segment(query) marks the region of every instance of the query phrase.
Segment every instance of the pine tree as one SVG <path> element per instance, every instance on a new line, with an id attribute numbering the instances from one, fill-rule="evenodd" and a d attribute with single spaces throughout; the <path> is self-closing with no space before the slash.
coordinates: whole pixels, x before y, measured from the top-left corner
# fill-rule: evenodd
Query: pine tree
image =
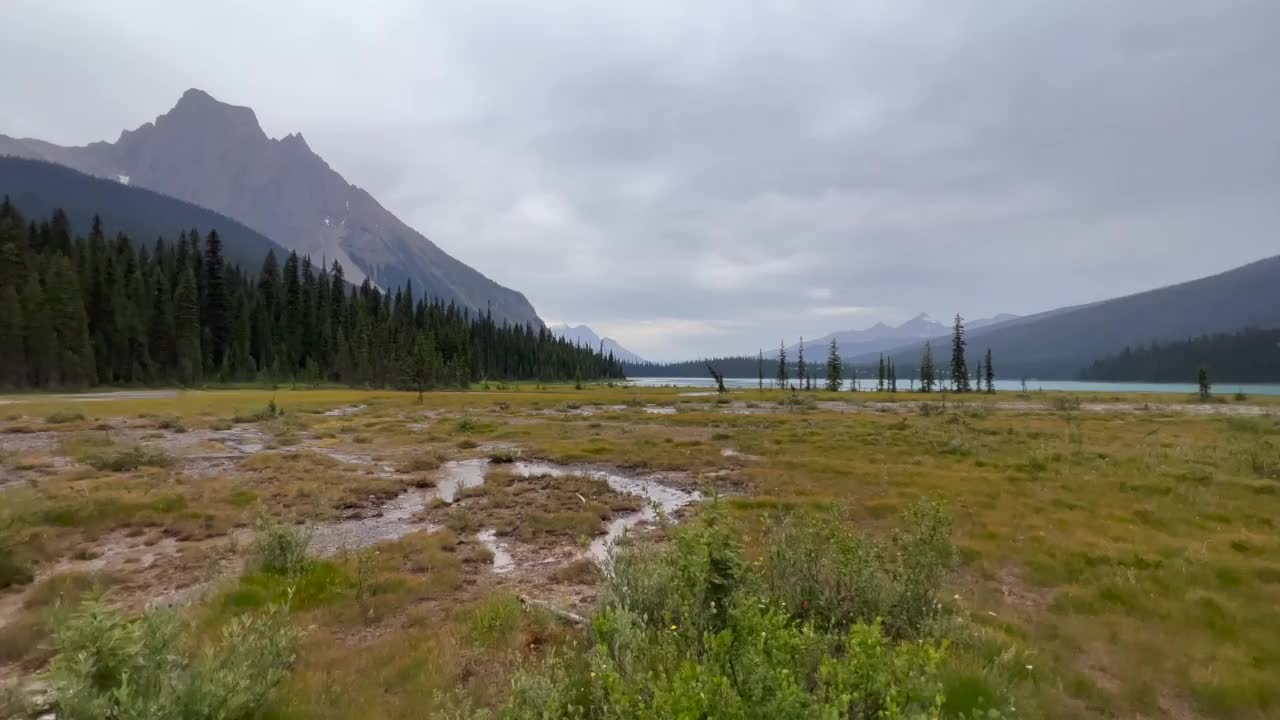
<path id="1" fill-rule="evenodd" d="M 886 373 L 885 360 L 882 352 L 879 357 L 877 376 L 877 392 L 883 392 L 885 388 Z"/>
<path id="2" fill-rule="evenodd" d="M 287 352 L 284 362 L 291 377 L 303 361 L 303 334 L 305 327 L 301 278 L 299 268 L 300 262 L 296 252 L 291 252 L 284 265 L 283 278 L 284 307 L 282 328 Z M 382 359 L 389 359 L 384 355 Z"/>
<path id="3" fill-rule="evenodd" d="M 836 392 L 840 390 L 843 382 L 843 365 L 836 340 L 833 338 L 830 344 L 826 370 L 827 370 L 826 389 L 832 392 Z"/>
<path id="4" fill-rule="evenodd" d="M 164 273 L 158 273 L 152 292 L 152 306 L 148 331 L 148 345 L 153 362 L 162 370 L 157 374 L 161 377 L 167 377 L 167 370 L 176 364 L 176 354 L 173 299 L 168 281 Z"/>
<path id="5" fill-rule="evenodd" d="M 986 352 L 984 366 L 985 373 L 986 393 L 995 393 L 994 383 L 995 375 L 992 362 L 992 354 L 989 347 Z"/>
<path id="6" fill-rule="evenodd" d="M 174 296 L 174 324 L 176 376 L 181 383 L 188 386 L 195 386 L 201 381 L 203 362 L 200 339 L 201 338 L 198 295 L 194 273 L 189 266 L 183 271 Z"/>
<path id="7" fill-rule="evenodd" d="M 316 274 L 308 257 L 291 256 L 284 280 L 271 254 L 256 277 L 222 261 L 219 241 L 212 238 L 204 251 L 198 230 L 182 231 L 173 244 L 157 239 L 153 252 L 121 235 L 108 243 L 99 219 L 88 237 L 72 239 L 66 214 L 55 213 L 51 222 L 25 222 L 11 204 L 0 204 L 0 384 L 28 387 L 71 386 L 103 382 L 199 382 L 206 368 L 226 379 L 246 377 L 301 377 L 315 382 L 324 377 L 390 387 L 409 387 L 413 384 L 399 371 L 422 335 L 432 348 L 431 383 L 460 387 L 484 377 L 549 379 L 622 377 L 618 359 L 571 346 L 531 327 L 495 323 L 491 312 L 474 317 L 469 310 L 437 299 L 416 298 L 410 285 L 384 293 L 367 282 L 357 291 L 344 282 L 340 264 Z M 220 317 L 227 323 L 229 335 L 222 337 Z"/>
<path id="8" fill-rule="evenodd" d="M 96 373 L 94 353 L 89 334 L 84 302 L 76 276 L 68 259 L 61 256 L 54 256 L 47 267 L 45 284 L 45 299 L 49 313 L 49 323 L 53 333 L 56 356 L 53 366 L 53 384 L 71 387 L 83 387 L 93 385 L 96 381 Z"/>
<path id="9" fill-rule="evenodd" d="M 30 273 L 21 296 L 22 314 L 24 321 L 24 334 L 23 338 L 28 374 L 28 384 L 33 387 L 41 388 L 46 387 L 52 382 L 54 366 L 56 361 L 56 347 L 41 280 L 35 273 Z"/>
<path id="10" fill-rule="evenodd" d="M 758 383 L 758 390 L 763 391 L 764 368 L 763 355 L 763 350 L 761 348 L 758 353 L 757 363 Z"/>
<path id="11" fill-rule="evenodd" d="M 12 286 L 7 286 L 0 289 L 0 387 L 20 387 L 26 384 L 27 370 L 24 338 L 25 328 L 21 303 L 17 290 Z"/>
<path id="12" fill-rule="evenodd" d="M 225 281 L 225 265 L 222 253 L 222 243 L 217 231 L 213 229 L 207 236 L 203 268 L 205 275 L 203 305 L 203 327 L 208 330 L 210 340 L 209 347 L 204 348 L 210 361 L 209 368 L 215 370 L 221 367 L 228 352 L 231 339 L 231 322 L 228 297 Z"/>
<path id="13" fill-rule="evenodd" d="M 1203 401 L 1207 401 L 1211 399 L 1211 386 L 1209 372 L 1207 367 L 1201 366 L 1198 371 L 1199 398 Z"/>
<path id="14" fill-rule="evenodd" d="M 933 391 L 935 382 L 935 372 L 930 342 L 926 341 L 920 365 L 920 391 L 927 393 Z"/>
<path id="15" fill-rule="evenodd" d="M 896 365 L 892 359 L 890 359 L 888 367 L 888 378 L 889 391 L 892 393 L 896 393 L 897 389 L 896 382 L 897 381 L 896 374 Z"/>
<path id="16" fill-rule="evenodd" d="M 420 334 L 415 336 L 410 351 L 403 356 L 401 360 L 402 364 L 403 382 L 418 393 L 418 402 L 422 402 L 424 392 L 430 385 L 433 379 L 431 364 L 431 354 L 427 347 L 426 338 Z"/>
<path id="17" fill-rule="evenodd" d="M 964 329 L 962 316 L 956 314 L 953 326 L 951 369 L 952 384 L 956 392 L 966 392 L 970 391 L 970 386 L 965 357 L 966 342 L 964 338 Z"/>
<path id="18" fill-rule="evenodd" d="M 805 389 L 805 382 L 807 375 L 807 369 L 804 354 L 804 340 L 802 335 L 798 346 L 797 367 L 797 383 L 801 389 Z"/>
<path id="19" fill-rule="evenodd" d="M 778 356 L 777 383 L 780 389 L 786 389 L 788 381 L 787 363 L 787 359 L 785 347 L 785 341 L 781 341 Z"/>

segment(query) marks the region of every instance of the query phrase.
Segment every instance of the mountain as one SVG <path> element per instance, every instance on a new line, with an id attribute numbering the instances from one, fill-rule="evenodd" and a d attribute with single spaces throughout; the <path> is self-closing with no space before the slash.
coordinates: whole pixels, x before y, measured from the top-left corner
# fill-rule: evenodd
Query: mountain
<path id="1" fill-rule="evenodd" d="M 1095 360 L 1155 342 L 1165 343 L 1208 335 L 1238 332 L 1247 328 L 1269 329 L 1280 327 L 1280 256 L 1275 256 L 1208 277 L 1109 300 L 1022 317 L 968 332 L 969 363 L 971 367 L 989 347 L 998 376 L 1008 378 L 1074 379 Z M 924 344 L 919 341 L 901 345 L 890 352 L 901 368 L 916 367 Z M 949 333 L 940 333 L 932 338 L 935 362 L 945 363 L 950 353 Z M 852 359 L 857 364 L 873 364 L 877 357 L 869 353 Z"/>
<path id="2" fill-rule="evenodd" d="M 97 176 L 140 186 L 224 213 L 294 251 L 311 255 L 316 262 L 341 261 L 348 279 L 358 284 L 367 276 L 384 289 L 412 282 L 416 292 L 454 302 L 478 312 L 490 308 L 497 319 L 542 325 L 525 296 L 498 284 L 449 255 L 391 213 L 366 191 L 349 183 L 310 148 L 300 133 L 273 140 L 264 133 L 252 109 L 222 103 L 201 90 L 191 89 L 168 112 L 134 130 L 122 132 L 116 143 L 97 142 L 81 147 L 65 147 L 33 139 L 17 139 L 0 135 L 0 153 L 47 160 Z"/>
<path id="3" fill-rule="evenodd" d="M 140 245 L 147 246 L 159 236 L 173 241 L 180 232 L 195 228 L 203 235 L 216 229 L 222 239 L 224 256 L 231 262 L 255 271 L 271 249 L 282 257 L 288 252 L 263 235 L 224 215 L 168 196 L 119 182 L 90 176 L 64 166 L 42 161 L 0 156 L 0 196 L 8 196 L 16 207 L 30 218 L 47 218 L 58 208 L 66 211 L 73 233 L 87 235 L 94 216 L 98 215 L 108 236 L 123 232 Z"/>
<path id="4" fill-rule="evenodd" d="M 1268 383 L 1280 381 L 1280 327 L 1268 330 L 1250 329 L 1236 333 L 1224 333 L 1167 343 L 1153 343 L 1144 347 L 1126 348 L 1121 352 L 1096 361 L 1082 371 L 1081 380 L 1137 382 L 1171 382 L 1188 383 L 1196 380 L 1200 368 L 1206 368 L 1212 383 Z"/>
<path id="5" fill-rule="evenodd" d="M 574 326 L 562 323 L 547 327 L 556 336 L 593 349 L 602 349 L 604 354 L 612 352 L 615 358 L 624 363 L 647 363 L 644 359 L 625 348 L 612 338 L 601 338 L 589 327 L 585 325 Z"/>
<path id="6" fill-rule="evenodd" d="M 889 350 L 900 346 L 912 340 L 929 338 L 950 332 L 950 325 L 938 322 L 925 312 L 897 326 L 892 326 L 879 322 L 867 329 L 839 331 L 815 340 L 804 341 L 806 360 L 816 362 L 826 358 L 831 340 L 835 339 L 842 356 L 849 358 Z M 1018 318 L 1010 314 L 1002 314 L 994 317 L 977 320 L 967 324 L 969 328 L 991 327 Z M 798 343 L 787 348 L 789 358 L 794 360 L 799 347 Z"/>
<path id="7" fill-rule="evenodd" d="M 965 324 L 966 329 L 971 331 L 1002 324 L 1017 319 L 1019 316 L 1007 313 L 1002 313 L 990 318 L 983 318 L 971 321 L 967 321 Z"/>

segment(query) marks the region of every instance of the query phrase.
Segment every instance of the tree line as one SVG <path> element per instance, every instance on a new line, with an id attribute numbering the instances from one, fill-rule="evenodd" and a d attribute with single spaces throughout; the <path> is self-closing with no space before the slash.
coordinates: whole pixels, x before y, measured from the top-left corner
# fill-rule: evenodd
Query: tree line
<path id="1" fill-rule="evenodd" d="M 930 392 L 941 390 L 960 392 L 983 391 L 995 393 L 995 373 L 991 350 L 987 349 L 985 357 L 979 361 L 971 379 L 967 368 L 965 331 L 962 317 L 957 314 L 953 323 L 952 354 L 946 377 L 943 368 L 935 365 L 930 343 L 926 342 L 918 368 L 919 384 L 917 388 L 914 376 L 908 379 L 911 391 Z M 795 383 L 791 384 L 785 342 L 780 344 L 777 359 L 773 364 L 776 387 L 811 390 L 818 384 L 814 369 L 804 361 L 804 341 L 801 337 L 796 365 Z M 841 356 L 837 342 L 833 338 L 829 346 L 825 369 L 825 389 L 834 392 L 844 388 L 844 374 L 847 367 Z M 881 353 L 877 363 L 874 390 L 880 392 L 897 392 L 899 383 L 896 360 Z M 756 361 L 760 388 L 764 389 L 765 361 L 763 351 L 759 351 Z M 848 390 L 861 391 L 858 369 L 853 367 Z"/>
<path id="2" fill-rule="evenodd" d="M 776 356 L 767 358 L 761 348 L 756 357 L 732 356 L 671 363 L 627 363 L 623 366 L 630 377 L 698 377 L 708 371 L 723 378 L 756 378 L 759 389 L 776 388 L 803 390 L 854 391 L 867 390 L 897 392 L 901 381 L 909 390 L 923 392 L 944 391 L 963 392 L 978 391 L 995 392 L 995 370 L 991 350 L 987 349 L 971 375 L 966 362 L 967 344 L 963 319 L 957 314 L 953 324 L 951 361 L 945 366 L 935 364 L 930 343 L 926 342 L 921 360 L 917 368 L 907 368 L 904 376 L 899 375 L 897 363 L 893 358 L 880 355 L 877 365 L 858 367 L 844 361 L 834 338 L 830 343 L 825 363 L 808 361 L 805 357 L 805 342 L 800 338 L 795 359 L 789 358 L 785 340 L 780 341 Z"/>
<path id="3" fill-rule="evenodd" d="M 384 292 L 366 280 L 357 288 L 346 281 L 341 264 L 317 268 L 309 257 L 291 253 L 282 261 L 270 252 L 254 274 L 226 261 L 217 231 L 202 236 L 194 229 L 144 245 L 119 232 L 110 239 L 96 216 L 87 236 L 73 235 L 67 215 L 59 210 L 43 221 L 27 220 L 6 196 L 0 204 L 0 386 L 15 388 L 77 388 L 97 385 L 196 384 L 255 380 L 327 382 L 423 390 L 438 387 L 461 387 L 484 379 L 560 381 L 624 377 L 620 362 L 555 337 L 544 328 L 495 322 L 489 312 L 473 316 L 465 309 L 415 294 L 411 285 Z"/>
<path id="4" fill-rule="evenodd" d="M 1198 377 L 1201 367 L 1211 372 L 1215 381 L 1247 383 L 1280 381 L 1280 329 L 1249 328 L 1239 332 L 1207 335 L 1174 342 L 1155 342 L 1134 348 L 1127 346 L 1117 354 L 1097 360 L 1082 371 L 1080 376 L 1083 380 L 1129 382 L 1188 382 Z"/>

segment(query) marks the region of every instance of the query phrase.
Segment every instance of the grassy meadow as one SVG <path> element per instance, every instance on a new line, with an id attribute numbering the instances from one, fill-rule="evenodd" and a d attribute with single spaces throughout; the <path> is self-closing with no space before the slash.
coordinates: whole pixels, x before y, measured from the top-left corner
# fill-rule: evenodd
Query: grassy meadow
<path id="1" fill-rule="evenodd" d="M 622 565 L 642 577 L 685 566 L 701 547 L 722 546 L 750 602 L 777 603 L 804 560 L 774 558 L 783 516 L 818 517 L 876 549 L 868 586 L 888 594 L 920 579 L 895 565 L 893 545 L 922 501 L 938 503 L 949 520 L 952 552 L 928 597 L 931 658 L 914 655 L 925 621 L 875 656 L 936 681 L 942 716 L 1217 718 L 1259 719 L 1280 716 L 1280 442 L 1280 398 L 1247 398 L 1202 405 L 1182 396 L 1025 394 L 969 395 L 739 391 L 721 396 L 665 388 L 520 386 L 417 394 L 339 389 L 197 391 L 95 400 L 34 395 L 0 397 L 0 683 L 22 689 L 51 668 L 56 679 L 74 671 L 54 656 L 78 640 L 57 628 L 99 627 L 162 636 L 161 630 L 129 626 L 127 618 L 158 598 L 172 598 L 186 643 L 213 648 L 273 607 L 286 606 L 295 649 L 263 648 L 281 672 L 259 715 L 271 718 L 393 718 L 501 716 L 516 687 L 521 702 L 604 681 L 572 669 L 576 658 L 621 689 L 642 685 L 634 667 L 593 665 L 593 637 L 636 638 L 605 622 L 640 612 L 622 570 L 608 574 L 577 555 L 609 519 L 637 509 L 637 501 L 583 475 L 556 481 L 514 478 L 502 468 L 512 457 L 654 475 L 700 490 L 704 499 L 673 522 L 640 532 L 651 554 Z M 302 558 L 307 532 L 354 518 L 369 518 L 394 497 L 439 483 L 442 463 L 492 458 L 486 484 L 462 492 L 454 506 L 423 508 L 420 531 L 320 558 Z M 645 639 L 649 662 L 714 655 L 703 639 L 682 640 L 678 627 L 694 622 L 777 634 L 780 644 L 818 642 L 771 615 L 710 619 L 671 600 L 653 615 L 691 617 Z M 485 525 L 550 569 L 494 573 L 492 551 L 474 536 Z M 76 610 L 85 597 L 125 608 L 114 621 Z M 571 666 L 541 686 L 527 679 L 551 657 Z M 543 605 L 597 617 L 594 631 L 564 620 Z M 27 700 L 15 689 L 0 704 L 19 714 Z M 843 540 L 812 544 L 814 564 Z M 192 659 L 192 688 L 213 677 Z M 871 603 L 857 611 L 870 624 L 883 609 Z"/>

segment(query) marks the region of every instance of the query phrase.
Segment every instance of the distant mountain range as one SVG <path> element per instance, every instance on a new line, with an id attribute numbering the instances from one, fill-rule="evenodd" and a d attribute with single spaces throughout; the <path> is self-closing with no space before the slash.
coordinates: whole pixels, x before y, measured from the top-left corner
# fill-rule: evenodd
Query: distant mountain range
<path id="1" fill-rule="evenodd" d="M 65 147 L 35 139 L 19 139 L 0 135 L 0 153 L 54 162 L 97 176 L 152 190 L 226 214 L 288 249 L 311 256 L 314 262 L 339 260 L 349 280 L 359 284 L 366 276 L 385 289 L 412 281 L 416 294 L 437 297 L 480 312 L 490 309 L 496 318 L 519 323 L 543 324 L 524 295 L 502 286 L 454 258 L 384 208 L 368 192 L 348 182 L 309 147 L 300 133 L 273 140 L 263 132 L 252 109 L 222 103 L 199 89 L 185 92 L 173 109 L 136 129 L 122 132 L 116 143 L 97 142 L 81 147 Z"/>
<path id="2" fill-rule="evenodd" d="M 897 326 L 893 326 L 880 322 L 866 329 L 838 331 L 814 340 L 805 340 L 804 345 L 806 360 L 813 362 L 825 359 L 832 339 L 835 339 L 841 355 L 848 358 L 890 350 L 913 340 L 932 337 L 950 332 L 950 321 L 941 324 L 926 313 L 922 313 Z M 973 329 L 995 326 L 1016 319 L 1017 315 L 1001 314 L 994 317 L 981 319 L 966 323 L 966 328 Z M 795 359 L 799 347 L 799 342 L 787 348 L 789 357 Z"/>
<path id="3" fill-rule="evenodd" d="M 107 237 L 124 232 L 141 247 L 148 247 L 158 236 L 174 242 L 179 233 L 195 228 L 203 235 L 216 229 L 223 243 L 223 253 L 228 260 L 250 271 L 256 271 L 268 251 L 275 251 L 281 258 L 289 252 L 264 236 L 239 222 L 217 212 L 162 194 L 85 174 L 68 167 L 47 162 L 0 155 L 0 196 L 8 196 L 15 207 L 32 219 L 47 219 L 59 208 L 67 214 L 73 234 L 88 235 L 94 215 L 99 216 Z"/>
<path id="4" fill-rule="evenodd" d="M 616 359 L 624 363 L 646 363 L 644 359 L 625 348 L 612 338 L 601 338 L 589 327 L 585 325 L 574 326 L 562 323 L 548 326 L 548 330 L 558 337 L 568 340 L 576 344 L 600 350 L 606 355 L 611 351 Z"/>
<path id="5" fill-rule="evenodd" d="M 968 363 L 972 366 L 989 347 L 998 376 L 1006 378 L 1076 379 L 1087 366 L 1101 358 L 1154 342 L 1164 343 L 1220 333 L 1235 333 L 1247 328 L 1270 329 L 1280 327 L 1280 256 L 1275 256 L 1208 277 L 1096 303 L 1057 309 L 982 327 L 968 326 Z M 926 338 L 902 344 L 887 352 L 901 369 L 917 367 L 925 339 L 932 341 L 935 361 L 944 364 L 949 356 L 950 332 L 943 331 Z M 869 352 L 849 359 L 856 364 L 875 364 L 878 355 Z"/>

